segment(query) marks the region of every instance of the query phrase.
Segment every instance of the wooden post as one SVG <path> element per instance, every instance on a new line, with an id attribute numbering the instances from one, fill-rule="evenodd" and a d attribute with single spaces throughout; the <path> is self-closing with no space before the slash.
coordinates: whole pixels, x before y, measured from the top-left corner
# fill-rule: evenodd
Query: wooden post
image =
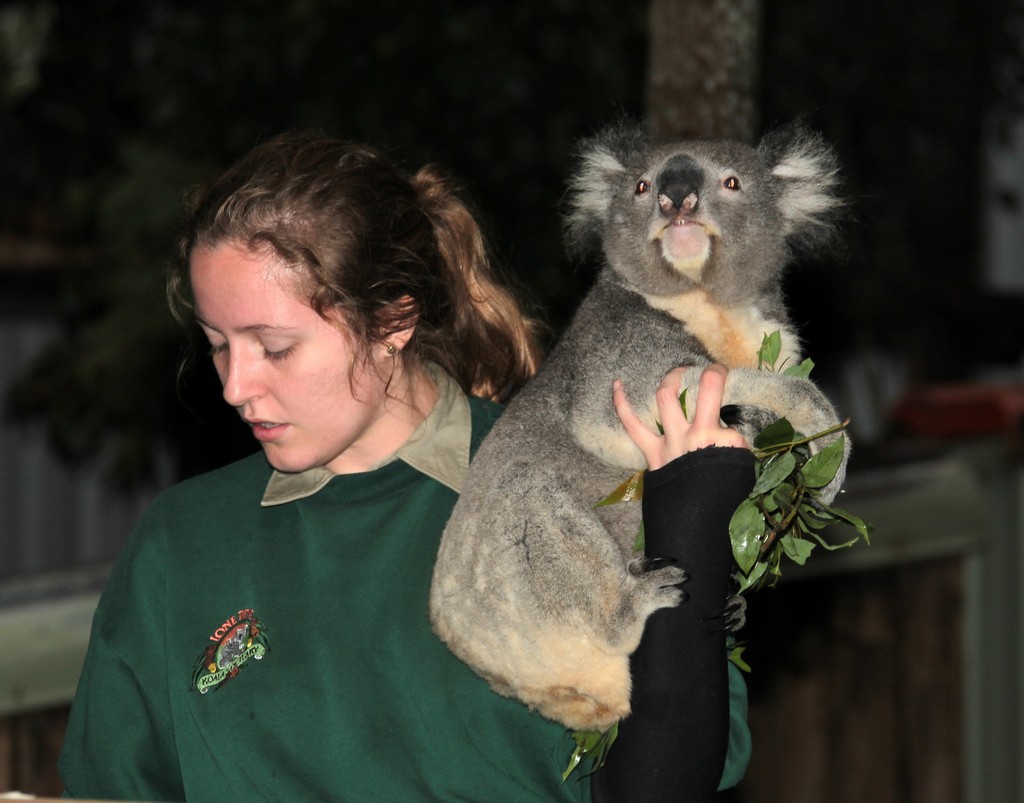
<path id="1" fill-rule="evenodd" d="M 759 36 L 761 15 L 760 0 L 652 0 L 650 10 L 650 46 L 646 99 L 647 117 L 652 133 L 658 138 L 729 138 L 753 144 L 760 132 L 756 90 L 758 79 Z"/>

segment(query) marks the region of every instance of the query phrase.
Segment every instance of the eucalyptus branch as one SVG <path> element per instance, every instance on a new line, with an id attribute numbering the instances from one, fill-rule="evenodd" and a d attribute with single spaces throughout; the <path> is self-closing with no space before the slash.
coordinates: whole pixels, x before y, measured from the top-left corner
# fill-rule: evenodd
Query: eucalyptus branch
<path id="1" fill-rule="evenodd" d="M 774 522 L 768 527 L 763 536 L 763 543 L 760 550 L 761 555 L 766 554 L 777 537 L 786 533 L 797 518 L 800 506 L 803 502 L 806 492 L 805 487 L 801 484 L 795 487 L 794 494 L 789 500 L 790 506 L 787 513 L 781 520 Z M 759 497 L 755 502 L 765 518 L 766 522 L 773 522 L 763 498 Z"/>
<path id="2" fill-rule="evenodd" d="M 755 457 L 761 460 L 789 451 L 796 447 L 808 444 L 820 438 L 845 430 L 850 425 L 850 419 L 846 419 L 834 426 L 810 436 L 803 437 L 773 445 L 769 448 L 754 449 Z"/>

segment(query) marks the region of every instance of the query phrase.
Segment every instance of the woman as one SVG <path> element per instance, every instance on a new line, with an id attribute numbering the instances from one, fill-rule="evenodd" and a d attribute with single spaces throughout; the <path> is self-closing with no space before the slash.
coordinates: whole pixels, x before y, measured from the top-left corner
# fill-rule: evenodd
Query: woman
<path id="1" fill-rule="evenodd" d="M 491 272 L 479 227 L 446 180 L 428 167 L 409 178 L 369 148 L 312 136 L 289 134 L 260 146 L 196 194 L 168 294 L 179 317 L 194 317 L 208 339 L 226 400 L 250 427 L 264 452 L 165 491 L 144 515 L 111 576 L 98 610 L 61 760 L 61 773 L 69 796 L 166 800 L 589 800 L 591 781 L 560 781 L 574 744 L 563 728 L 494 693 L 431 634 L 426 616 L 433 556 L 471 454 L 500 412 L 497 401 L 530 377 L 539 355 L 531 326 Z M 712 706 L 686 725 L 690 740 L 663 762 L 657 722 L 625 721 L 609 767 L 592 776 L 595 799 L 621 799 L 649 760 L 676 793 L 681 782 L 718 786 L 726 751 L 723 738 L 703 739 L 704 730 L 729 735 L 728 702 L 719 688 Z M 742 445 L 737 435 L 718 424 L 721 372 L 709 371 L 695 420 L 666 419 L 666 436 L 644 430 L 617 393 L 622 418 L 654 469 L 704 445 Z M 752 482 L 748 451 L 723 449 L 742 463 L 745 490 L 704 515 L 707 542 L 728 546 L 721 524 Z M 732 714 L 734 742 L 723 779 L 735 782 L 749 755 L 741 705 Z M 680 669 L 655 654 L 651 670 L 637 667 L 637 686 Z M 721 651 L 708 675 L 723 677 Z M 716 581 L 728 581 L 728 567 L 715 569 Z"/>

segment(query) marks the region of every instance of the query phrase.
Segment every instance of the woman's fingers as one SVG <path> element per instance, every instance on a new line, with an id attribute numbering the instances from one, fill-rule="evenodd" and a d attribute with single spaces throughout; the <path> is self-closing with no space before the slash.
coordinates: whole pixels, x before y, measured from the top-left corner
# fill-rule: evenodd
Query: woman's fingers
<path id="1" fill-rule="evenodd" d="M 656 392 L 656 403 L 660 422 L 664 431 L 664 436 L 667 441 L 666 448 L 670 451 L 675 452 L 679 451 L 685 447 L 684 441 L 690 425 L 686 418 L 679 398 L 686 367 L 679 367 L 669 372 L 662 380 Z"/>
<path id="2" fill-rule="evenodd" d="M 636 414 L 626 396 L 621 381 L 615 380 L 613 384 L 613 404 L 620 420 L 629 437 L 641 450 L 650 464 L 648 452 L 657 448 L 659 436 L 646 427 Z"/>
<path id="3" fill-rule="evenodd" d="M 720 417 L 727 373 L 726 369 L 722 365 L 712 364 L 705 369 L 699 380 L 699 390 L 693 414 L 693 426 L 706 429 L 721 428 Z"/>
<path id="4" fill-rule="evenodd" d="M 723 366 L 715 364 L 705 369 L 700 377 L 697 398 L 687 400 L 693 419 L 688 422 L 679 399 L 685 367 L 673 369 L 663 379 L 656 392 L 658 417 L 663 433 L 653 431 L 640 420 L 626 397 L 622 382 L 616 381 L 613 385 L 613 404 L 627 434 L 643 454 L 649 469 L 657 469 L 689 451 L 710 446 L 726 446 L 747 447 L 745 440 L 737 431 L 723 425 L 720 418 L 727 371 Z"/>
<path id="5" fill-rule="evenodd" d="M 721 423 L 721 411 L 727 375 L 727 369 L 720 365 L 714 364 L 705 369 L 699 380 L 699 387 L 692 424 L 689 434 L 690 450 L 710 446 L 724 446 L 749 447 L 739 432 Z"/>

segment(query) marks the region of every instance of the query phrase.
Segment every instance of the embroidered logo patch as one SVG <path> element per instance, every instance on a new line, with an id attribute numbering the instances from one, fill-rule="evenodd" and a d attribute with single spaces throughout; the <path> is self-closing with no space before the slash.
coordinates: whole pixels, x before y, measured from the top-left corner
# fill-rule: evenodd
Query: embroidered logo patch
<path id="1" fill-rule="evenodd" d="M 192 688 L 203 694 L 220 686 L 237 675 L 242 666 L 250 659 L 261 660 L 269 648 L 269 635 L 265 624 L 256 617 L 253 610 L 247 608 L 228 618 L 209 638 L 212 643 L 208 645 L 196 661 L 192 679 Z"/>

